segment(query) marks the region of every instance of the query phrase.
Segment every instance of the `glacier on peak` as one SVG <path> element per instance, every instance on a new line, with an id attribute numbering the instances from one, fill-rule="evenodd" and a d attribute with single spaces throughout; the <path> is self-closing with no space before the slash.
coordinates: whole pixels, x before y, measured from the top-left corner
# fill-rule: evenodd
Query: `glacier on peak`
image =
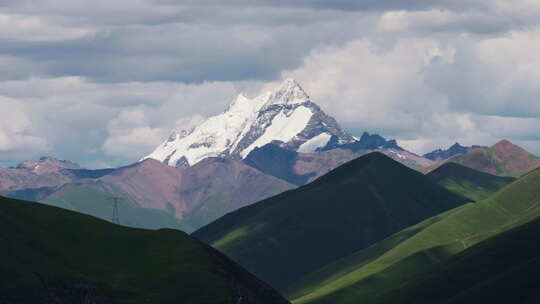
<path id="1" fill-rule="evenodd" d="M 236 98 L 224 112 L 209 118 L 188 132 L 180 133 L 176 132 L 150 154 L 143 159 L 152 158 L 163 162 L 171 166 L 191 166 L 208 157 L 244 158 L 254 149 L 270 143 L 278 143 L 285 148 L 298 151 L 302 145 L 324 133 L 316 142 L 321 145 L 321 138 L 325 138 L 326 144 L 316 148 L 312 140 L 308 150 L 306 145 L 301 151 L 321 149 L 333 143 L 347 143 L 355 141 L 352 136 L 342 131 L 335 119 L 325 114 L 310 98 L 298 83 L 292 79 L 286 79 L 277 90 L 262 94 L 252 99 L 240 94 Z"/>
<path id="2" fill-rule="evenodd" d="M 322 133 L 310 139 L 301 145 L 297 151 L 301 153 L 309 153 L 316 152 L 318 148 L 319 149 L 323 148 L 327 145 L 330 140 L 332 135 L 327 133 Z"/>

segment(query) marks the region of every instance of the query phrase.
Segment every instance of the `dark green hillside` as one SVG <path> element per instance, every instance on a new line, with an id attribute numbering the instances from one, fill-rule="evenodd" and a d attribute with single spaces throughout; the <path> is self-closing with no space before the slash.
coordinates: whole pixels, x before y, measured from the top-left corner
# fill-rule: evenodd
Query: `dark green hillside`
<path id="1" fill-rule="evenodd" d="M 438 185 L 425 176 L 399 163 L 380 153 L 371 153 L 341 166 L 307 185 L 284 193 L 231 213 L 194 233 L 195 236 L 212 245 L 270 284 L 279 289 L 284 289 L 299 278 L 335 260 L 367 247 L 404 228 L 415 224 L 431 216 L 463 204 L 466 199 L 451 192 Z"/>
<path id="2" fill-rule="evenodd" d="M 30 188 L 18 190 L 10 190 L 0 191 L 0 195 L 11 198 L 23 200 L 35 201 L 39 201 L 45 198 L 53 193 L 57 189 L 54 187 L 43 187 L 39 188 Z"/>
<path id="3" fill-rule="evenodd" d="M 140 206 L 123 191 L 117 187 L 100 181 L 86 180 L 85 181 L 70 183 L 63 186 L 53 193 L 44 199 L 43 203 L 94 216 L 107 220 L 112 220 L 113 204 L 112 198 L 117 197 L 120 199 L 118 204 L 120 221 L 121 225 L 138 228 L 152 229 L 167 228 L 173 228 L 183 230 L 185 228 L 175 216 L 164 211 L 160 210 L 145 208 Z"/>
<path id="4" fill-rule="evenodd" d="M 0 303 L 52 303 L 187 303 L 198 304 L 211 303 L 236 304 L 241 297 L 241 303 L 274 303 L 284 304 L 289 303 L 266 285 L 214 250 L 180 231 L 167 229 L 153 231 L 118 226 L 99 219 L 43 204 L 21 201 L 0 197 L 0 238 L 2 246 L 0 252 Z"/>
<path id="5" fill-rule="evenodd" d="M 427 176 L 444 187 L 452 191 L 460 194 L 474 201 L 485 199 L 516 179 L 512 177 L 505 177 L 497 176 L 472 169 L 456 163 L 449 162 L 442 165 L 436 169 L 430 172 Z"/>
<path id="6" fill-rule="evenodd" d="M 296 303 L 315 303 L 350 304 L 362 302 L 371 303 L 408 281 L 414 281 L 416 277 L 474 245 L 501 233 L 540 217 L 540 170 L 535 170 L 497 192 L 488 199 L 459 207 L 436 216 L 408 228 L 363 251 L 359 251 L 341 260 L 331 263 L 307 276 L 289 288 L 288 295 Z"/>

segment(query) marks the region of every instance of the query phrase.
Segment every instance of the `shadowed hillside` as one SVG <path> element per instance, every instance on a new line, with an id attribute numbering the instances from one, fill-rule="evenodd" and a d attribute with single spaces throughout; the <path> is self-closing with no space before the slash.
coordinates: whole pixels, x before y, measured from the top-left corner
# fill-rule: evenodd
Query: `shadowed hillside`
<path id="1" fill-rule="evenodd" d="M 460 194 L 474 201 L 485 199 L 505 186 L 515 180 L 515 178 L 509 177 L 503 177 L 497 176 L 472 169 L 459 164 L 450 162 L 445 164 L 430 172 L 427 176 L 447 189 Z"/>
<path id="2" fill-rule="evenodd" d="M 284 193 L 231 213 L 223 217 L 194 233 L 196 237 L 214 246 L 275 287 L 284 288 L 304 275 L 332 261 L 368 246 L 404 228 L 417 223 L 424 219 L 464 203 L 466 199 L 449 191 L 438 185 L 425 176 L 399 163 L 380 153 L 371 153 L 341 166 L 307 185 Z"/>
<path id="3" fill-rule="evenodd" d="M 241 297 L 241 303 L 269 303 L 284 304 L 289 303 L 266 285 L 216 251 L 180 231 L 167 229 L 153 231 L 117 226 L 96 218 L 50 206 L 0 197 L 0 222 L 2 249 L 0 253 L 0 303 L 67 303 L 205 303 L 236 304 Z"/>

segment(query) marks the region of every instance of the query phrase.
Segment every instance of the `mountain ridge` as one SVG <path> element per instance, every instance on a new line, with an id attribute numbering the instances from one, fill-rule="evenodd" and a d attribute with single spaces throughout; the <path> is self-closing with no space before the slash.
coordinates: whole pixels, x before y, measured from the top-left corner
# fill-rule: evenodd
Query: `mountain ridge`
<path id="1" fill-rule="evenodd" d="M 332 149 L 309 153 L 301 153 L 287 149 L 275 144 L 270 144 L 254 149 L 243 161 L 247 164 L 265 173 L 276 177 L 298 186 L 301 186 L 344 164 L 357 158 L 372 152 L 380 152 L 397 161 L 413 169 L 419 169 L 426 165 L 433 164 L 430 160 L 425 159 L 405 150 L 398 146 L 394 148 L 396 145 L 394 140 L 386 140 L 377 134 L 371 135 L 366 132 L 362 138 L 354 143 L 337 146 Z M 389 145 L 383 146 L 379 143 L 375 145 L 369 140 L 365 142 L 366 134 L 368 138 L 378 138 Z"/>
<path id="2" fill-rule="evenodd" d="M 0 168 L 0 191 L 16 191 L 29 188 L 58 187 L 75 179 L 70 170 L 84 170 L 78 164 L 65 160 L 59 160 L 53 157 L 48 156 L 42 157 L 36 161 L 23 161 L 14 167 L 6 168 Z"/>
<path id="3" fill-rule="evenodd" d="M 540 167 L 540 157 L 536 156 L 522 148 L 510 142 L 509 140 L 503 139 L 490 147 L 484 148 L 476 148 L 464 154 L 454 156 L 448 159 L 444 160 L 422 169 L 423 172 L 427 173 L 448 162 L 453 162 L 487 173 L 500 176 L 505 176 L 518 177 L 539 167 Z"/>
<path id="4" fill-rule="evenodd" d="M 434 161 L 439 161 L 444 160 L 459 154 L 465 154 L 470 151 L 479 148 L 485 148 L 487 147 L 477 145 L 467 146 L 463 146 L 456 142 L 455 144 L 444 150 L 442 149 L 437 149 L 428 153 L 427 153 L 422 156 Z"/>
<path id="5" fill-rule="evenodd" d="M 95 178 L 85 178 L 66 183 L 56 188 L 37 189 L 15 192 L 4 192 L 4 194 L 17 198 L 37 198 L 42 202 L 110 220 L 112 209 L 112 197 L 121 198 L 120 210 L 123 215 L 122 224 L 142 228 L 182 228 L 185 232 L 190 232 L 233 210 L 266 198 L 295 187 L 285 181 L 266 174 L 245 164 L 239 160 L 215 158 L 207 158 L 193 166 L 186 168 L 175 168 L 153 159 L 149 159 L 116 169 L 102 176 L 98 174 Z M 157 214 L 161 216 L 163 225 L 159 225 Z M 153 220 L 143 221 L 143 214 Z M 77 193 L 84 193 L 88 198 L 82 196 Z"/>

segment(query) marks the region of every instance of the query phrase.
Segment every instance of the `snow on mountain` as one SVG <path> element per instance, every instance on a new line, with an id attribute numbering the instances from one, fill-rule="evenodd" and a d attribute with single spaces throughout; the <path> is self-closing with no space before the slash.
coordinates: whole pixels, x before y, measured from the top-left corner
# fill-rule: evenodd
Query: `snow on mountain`
<path id="1" fill-rule="evenodd" d="M 152 158 L 173 166 L 183 167 L 193 165 L 208 157 L 239 158 L 244 158 L 254 149 L 270 143 L 279 143 L 282 147 L 296 151 L 315 152 L 331 145 L 352 143 L 355 139 L 350 135 L 342 131 L 335 119 L 327 115 L 314 103 L 297 82 L 292 79 L 286 79 L 276 91 L 263 94 L 250 100 L 241 93 L 225 112 L 209 118 L 201 124 L 191 130 L 182 132 L 175 132 L 153 152 L 143 159 Z"/>
<path id="2" fill-rule="evenodd" d="M 307 141 L 299 147 L 298 152 L 303 153 L 311 153 L 316 151 L 326 146 L 330 140 L 332 136 L 331 134 L 327 133 L 322 133 L 317 136 L 314 137 Z"/>
<path id="3" fill-rule="evenodd" d="M 300 106 L 292 111 L 286 111 L 280 112 L 276 115 L 274 117 L 271 124 L 267 126 L 264 133 L 250 145 L 239 153 L 243 157 L 247 156 L 254 148 L 263 146 L 274 141 L 288 142 L 292 140 L 305 129 L 313 114 L 312 110 L 304 106 Z"/>

